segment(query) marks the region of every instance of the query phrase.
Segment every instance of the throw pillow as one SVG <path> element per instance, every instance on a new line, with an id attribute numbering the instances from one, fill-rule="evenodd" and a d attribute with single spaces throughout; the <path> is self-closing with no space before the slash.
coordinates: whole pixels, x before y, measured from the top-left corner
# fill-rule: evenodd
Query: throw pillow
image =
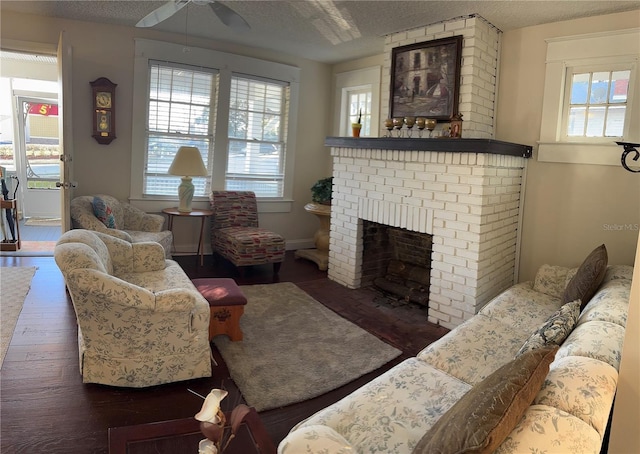
<path id="1" fill-rule="evenodd" d="M 541 266 L 536 274 L 533 287 L 533 290 L 557 298 L 562 298 L 566 285 L 566 277 L 569 269 L 565 267 L 545 264 Z"/>
<path id="2" fill-rule="evenodd" d="M 493 453 L 513 430 L 541 388 L 548 373 L 549 365 L 553 360 L 558 347 L 554 346 L 529 351 L 498 369 L 484 380 L 473 387 L 440 418 L 423 437 L 414 448 L 413 454 Z"/>
<path id="3" fill-rule="evenodd" d="M 582 302 L 581 311 L 593 296 L 602 282 L 606 273 L 608 261 L 608 257 L 606 247 L 602 244 L 591 252 L 580 266 L 578 270 L 565 289 L 562 300 L 563 304 L 580 299 Z"/>
<path id="4" fill-rule="evenodd" d="M 102 198 L 95 196 L 92 201 L 92 205 L 94 214 L 107 228 L 117 229 L 114 215 L 112 209 Z"/>
<path id="5" fill-rule="evenodd" d="M 528 351 L 545 346 L 556 345 L 560 345 L 568 336 L 574 328 L 577 323 L 580 313 L 581 301 L 577 300 L 564 305 L 557 311 L 540 327 L 525 342 L 516 355 L 517 357 Z"/>

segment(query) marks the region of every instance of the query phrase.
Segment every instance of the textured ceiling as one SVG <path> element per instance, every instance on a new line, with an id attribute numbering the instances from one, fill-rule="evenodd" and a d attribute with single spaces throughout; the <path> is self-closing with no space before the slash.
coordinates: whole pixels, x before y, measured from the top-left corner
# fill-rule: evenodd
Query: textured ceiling
<path id="1" fill-rule="evenodd" d="M 382 53 L 384 35 L 459 17 L 478 14 L 503 31 L 539 24 L 617 12 L 634 10 L 633 14 L 640 14 L 640 1 L 545 0 L 541 1 L 505 0 L 393 1 L 327 0 L 311 1 L 295 0 L 279 1 L 263 0 L 259 1 L 241 0 L 222 2 L 243 16 L 252 28 L 247 32 L 237 32 L 224 26 L 206 4 L 207 0 L 193 0 L 189 5 L 165 21 L 155 26 L 156 30 L 184 34 L 187 27 L 189 36 L 237 43 L 272 50 L 327 63 L 334 63 Z M 13 11 L 86 21 L 134 26 L 138 20 L 166 2 L 160 1 L 101 1 L 97 0 L 37 1 L 13 1 L 1 0 L 0 11 Z"/>

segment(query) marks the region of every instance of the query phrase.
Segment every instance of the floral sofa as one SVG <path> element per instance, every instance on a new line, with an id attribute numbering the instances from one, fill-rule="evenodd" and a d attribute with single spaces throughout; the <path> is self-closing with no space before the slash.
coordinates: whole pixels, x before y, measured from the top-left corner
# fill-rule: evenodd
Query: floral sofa
<path id="1" fill-rule="evenodd" d="M 73 228 L 97 231 L 125 240 L 131 243 L 140 242 L 157 242 L 163 246 L 166 258 L 170 259 L 173 240 L 172 232 L 164 229 L 165 219 L 163 215 L 147 213 L 127 203 L 105 194 L 100 194 L 93 196 L 80 196 L 73 199 L 70 205 L 70 214 Z"/>
<path id="2" fill-rule="evenodd" d="M 473 402 L 464 402 L 470 409 L 466 416 L 455 418 L 450 416 L 474 390 L 482 391 L 483 384 L 492 378 L 507 388 L 513 385 L 510 378 L 499 376 L 532 339 L 539 341 L 547 334 L 541 327 L 555 329 L 554 316 L 565 310 L 564 297 L 577 270 L 547 265 L 541 266 L 534 281 L 514 285 L 493 299 L 473 317 L 421 351 L 416 357 L 409 358 L 344 398 L 296 425 L 278 447 L 279 454 L 308 453 L 430 453 L 478 452 L 517 453 L 599 453 L 615 393 L 627 315 L 633 267 L 627 266 L 607 266 L 605 262 L 600 285 L 593 288 L 594 296 L 575 305 L 573 325 L 565 326 L 564 339 L 549 360 L 538 383 L 518 414 L 509 413 L 513 408 L 503 409 L 497 417 L 501 423 L 510 418 L 514 421 L 492 445 L 486 440 L 477 441 L 477 432 L 470 435 L 471 442 L 457 440 L 459 433 L 469 431 L 474 419 L 488 419 L 492 410 L 505 404 L 492 388 L 488 396 L 490 411 Z"/>
<path id="3" fill-rule="evenodd" d="M 55 261 L 63 275 L 74 306 L 78 327 L 79 361 L 83 382 L 126 387 L 144 387 L 195 378 L 211 376 L 211 355 L 208 337 L 210 308 L 208 303 L 176 262 L 165 259 L 164 249 L 157 243 L 132 243 L 103 233 L 75 228 L 63 234 L 57 242 L 54 252 Z"/>

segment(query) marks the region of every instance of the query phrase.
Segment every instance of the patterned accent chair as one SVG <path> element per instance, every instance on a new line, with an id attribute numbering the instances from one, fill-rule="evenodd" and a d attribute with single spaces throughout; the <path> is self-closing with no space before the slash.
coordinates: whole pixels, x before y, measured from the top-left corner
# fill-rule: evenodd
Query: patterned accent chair
<path id="1" fill-rule="evenodd" d="M 164 229 L 165 216 L 147 213 L 127 203 L 108 195 L 99 194 L 75 197 L 71 202 L 70 212 L 73 229 L 85 229 L 104 233 L 127 241 L 131 243 L 142 242 L 157 242 L 163 246 L 166 258 L 171 259 L 171 251 L 173 240 L 172 232 Z M 113 228 L 109 228 L 95 214 L 93 206 L 94 196 L 102 200 L 112 216 Z"/>
<path id="2" fill-rule="evenodd" d="M 213 253 L 218 254 L 228 260 L 242 272 L 242 267 L 273 263 L 274 275 L 278 273 L 285 254 L 285 240 L 281 235 L 259 227 L 258 222 L 257 203 L 255 194 L 250 191 L 212 191 L 210 198 L 210 205 L 214 213 L 211 219 L 211 244 Z"/>
<path id="3" fill-rule="evenodd" d="M 180 266 L 174 261 L 165 259 L 163 248 L 156 242 L 131 243 L 103 233 L 75 228 L 63 234 L 55 246 L 54 255 L 56 263 L 63 275 L 74 307 L 78 326 L 79 364 L 83 382 L 123 387 L 144 387 L 211 376 L 211 354 L 209 342 L 209 326 L 210 310 L 208 302 L 198 291 Z"/>

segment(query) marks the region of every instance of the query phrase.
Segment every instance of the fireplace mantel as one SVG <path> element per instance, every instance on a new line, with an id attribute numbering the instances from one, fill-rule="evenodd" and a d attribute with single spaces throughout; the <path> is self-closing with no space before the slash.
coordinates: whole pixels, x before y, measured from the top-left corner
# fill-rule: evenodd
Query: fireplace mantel
<path id="1" fill-rule="evenodd" d="M 327 137 L 325 141 L 325 146 L 339 148 L 376 149 L 386 150 L 448 152 L 477 153 L 497 154 L 530 158 L 532 154 L 532 146 L 518 144 L 491 139 L 439 138 L 399 138 L 393 137 L 373 138 Z"/>

